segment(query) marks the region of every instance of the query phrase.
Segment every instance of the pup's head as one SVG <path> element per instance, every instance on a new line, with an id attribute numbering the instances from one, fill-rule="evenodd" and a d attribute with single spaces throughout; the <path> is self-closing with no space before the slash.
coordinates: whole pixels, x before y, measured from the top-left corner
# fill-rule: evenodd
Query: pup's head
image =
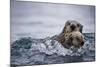
<path id="1" fill-rule="evenodd" d="M 83 25 L 82 25 L 78 22 L 74 20 L 68 20 L 65 24 L 64 28 L 62 32 L 63 33 L 68 33 L 74 31 L 80 31 L 82 34 L 82 31 Z"/>
<path id="2" fill-rule="evenodd" d="M 69 36 L 66 37 L 66 39 L 67 43 L 71 46 L 78 47 L 78 48 L 83 46 L 85 41 L 83 34 L 78 31 L 76 31 L 71 33 L 70 32 Z"/>

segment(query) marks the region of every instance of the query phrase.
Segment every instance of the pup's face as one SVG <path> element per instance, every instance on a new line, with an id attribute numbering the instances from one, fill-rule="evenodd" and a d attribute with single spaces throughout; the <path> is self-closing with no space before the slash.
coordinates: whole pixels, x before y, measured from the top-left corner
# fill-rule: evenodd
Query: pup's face
<path id="1" fill-rule="evenodd" d="M 72 32 L 69 36 L 69 41 L 71 45 L 71 46 L 78 47 L 78 48 L 83 46 L 85 41 L 84 37 L 80 32 L 76 31 L 77 32 Z"/>
<path id="2" fill-rule="evenodd" d="M 83 26 L 79 23 L 78 22 L 73 20 L 68 20 L 70 21 L 67 21 L 65 25 L 66 31 L 70 32 L 75 31 L 80 31 L 82 34 L 82 30 Z"/>

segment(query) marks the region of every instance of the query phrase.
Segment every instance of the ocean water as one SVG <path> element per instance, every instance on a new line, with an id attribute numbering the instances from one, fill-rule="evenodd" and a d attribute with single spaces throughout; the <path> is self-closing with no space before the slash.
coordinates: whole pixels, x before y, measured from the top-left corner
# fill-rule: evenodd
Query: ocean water
<path id="1" fill-rule="evenodd" d="M 79 62 L 86 62 L 95 61 L 95 34 L 93 33 L 84 33 L 84 35 L 86 39 L 86 41 L 83 47 L 79 48 L 81 49 L 73 48 L 73 47 L 69 49 L 64 48 L 59 42 L 53 39 L 54 38 L 57 36 L 42 38 L 44 39 L 35 39 L 31 37 L 27 37 L 21 38 L 15 41 L 11 44 L 11 65 L 17 65 L 21 66 L 28 65 L 35 65 L 50 64 L 66 63 Z"/>

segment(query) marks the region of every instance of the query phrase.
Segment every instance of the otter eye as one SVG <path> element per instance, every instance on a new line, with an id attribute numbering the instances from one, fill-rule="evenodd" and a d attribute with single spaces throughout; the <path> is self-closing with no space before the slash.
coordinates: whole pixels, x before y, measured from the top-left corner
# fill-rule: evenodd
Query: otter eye
<path id="1" fill-rule="evenodd" d="M 65 24 L 70 25 L 70 22 L 69 21 Z"/>

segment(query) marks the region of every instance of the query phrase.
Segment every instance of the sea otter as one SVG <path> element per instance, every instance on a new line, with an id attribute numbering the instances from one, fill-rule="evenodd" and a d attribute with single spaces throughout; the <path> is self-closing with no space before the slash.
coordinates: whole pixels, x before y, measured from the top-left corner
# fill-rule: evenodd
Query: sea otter
<path id="1" fill-rule="evenodd" d="M 85 41 L 84 36 L 82 33 L 82 31 L 83 25 L 78 22 L 79 21 L 72 20 L 68 20 L 65 24 L 65 25 L 61 33 L 58 35 L 57 40 L 59 42 L 66 48 L 68 48 L 72 46 L 76 47 L 80 48 L 79 47 L 83 46 Z"/>

